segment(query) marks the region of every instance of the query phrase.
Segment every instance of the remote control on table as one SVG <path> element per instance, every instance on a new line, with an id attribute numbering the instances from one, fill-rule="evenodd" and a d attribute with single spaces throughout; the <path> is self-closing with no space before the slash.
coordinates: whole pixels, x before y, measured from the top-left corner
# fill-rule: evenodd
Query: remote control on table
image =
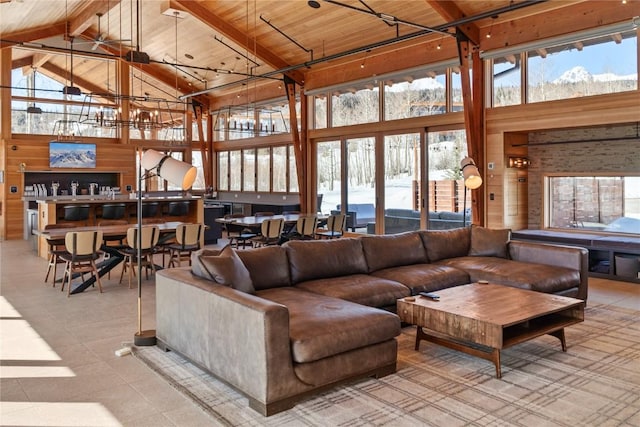
<path id="1" fill-rule="evenodd" d="M 440 298 L 438 294 L 426 292 L 420 292 L 419 294 L 420 296 L 425 297 L 431 299 L 435 301 L 438 301 Z"/>

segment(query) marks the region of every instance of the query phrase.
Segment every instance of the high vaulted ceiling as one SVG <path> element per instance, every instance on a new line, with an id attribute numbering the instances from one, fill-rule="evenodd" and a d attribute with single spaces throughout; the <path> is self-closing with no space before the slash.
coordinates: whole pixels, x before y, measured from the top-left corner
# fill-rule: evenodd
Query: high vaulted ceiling
<path id="1" fill-rule="evenodd" d="M 0 0 L 1 47 L 13 47 L 13 68 L 35 69 L 67 84 L 73 63 L 74 84 L 86 92 L 117 92 L 118 67 L 114 58 L 123 57 L 131 50 L 138 50 L 149 55 L 150 64 L 131 63 L 133 95 L 146 93 L 162 97 L 203 93 L 212 106 L 237 104 L 283 96 L 281 80 L 285 74 L 301 85 L 312 88 L 352 79 L 369 77 L 440 60 L 455 58 L 457 54 L 456 35 L 470 39 L 481 51 L 621 21 L 640 14 L 639 0 L 580 1 L 576 0 L 534 1 L 492 0 L 319 0 L 315 3 L 304 0 L 220 0 L 216 1 L 164 0 Z M 72 39 L 74 58 L 69 60 Z"/>

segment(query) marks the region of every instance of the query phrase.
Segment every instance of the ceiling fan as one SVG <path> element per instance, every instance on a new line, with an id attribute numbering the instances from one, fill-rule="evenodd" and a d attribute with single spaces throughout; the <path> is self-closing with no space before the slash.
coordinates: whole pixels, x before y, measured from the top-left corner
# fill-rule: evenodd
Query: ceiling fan
<path id="1" fill-rule="evenodd" d="M 122 43 L 131 41 L 131 39 L 123 39 L 111 40 L 107 39 L 109 33 L 103 33 L 101 30 L 101 17 L 104 15 L 101 13 L 96 13 L 98 20 L 98 31 L 96 35 L 92 41 L 81 42 L 77 44 L 93 44 L 90 50 L 95 51 L 99 47 L 105 45 L 114 45 L 116 46 Z"/>

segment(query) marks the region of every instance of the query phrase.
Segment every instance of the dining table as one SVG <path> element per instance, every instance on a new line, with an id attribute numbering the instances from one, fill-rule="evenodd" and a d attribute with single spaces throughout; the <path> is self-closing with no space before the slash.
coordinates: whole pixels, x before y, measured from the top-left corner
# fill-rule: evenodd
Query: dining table
<path id="1" fill-rule="evenodd" d="M 329 215 L 321 214 L 277 214 L 275 215 L 267 215 L 226 218 L 218 218 L 214 221 L 224 224 L 228 224 L 241 225 L 250 228 L 255 228 L 260 227 L 265 220 L 274 219 L 283 219 L 286 224 L 293 224 L 297 223 L 298 219 L 302 217 L 315 216 L 317 217 L 319 221 L 326 220 Z"/>
<path id="2" fill-rule="evenodd" d="M 123 224 L 100 226 L 85 226 L 79 227 L 59 228 L 48 230 L 37 231 L 38 234 L 48 239 L 64 239 L 68 232 L 87 231 L 103 231 L 103 237 L 115 238 L 119 237 L 126 238 L 127 230 L 132 227 L 138 227 L 134 222 L 127 224 Z M 118 246 L 111 246 L 104 241 L 100 248 L 107 255 L 102 261 L 97 264 L 99 278 L 105 275 L 124 260 L 124 256 L 120 251 Z M 148 225 L 157 226 L 161 236 L 170 233 L 175 233 L 176 228 L 184 222 L 175 221 Z M 92 275 L 88 279 L 76 285 L 71 290 L 70 294 L 75 294 L 80 293 L 95 283 L 96 277 Z M 79 273 L 76 273 L 72 278 L 78 277 Z"/>

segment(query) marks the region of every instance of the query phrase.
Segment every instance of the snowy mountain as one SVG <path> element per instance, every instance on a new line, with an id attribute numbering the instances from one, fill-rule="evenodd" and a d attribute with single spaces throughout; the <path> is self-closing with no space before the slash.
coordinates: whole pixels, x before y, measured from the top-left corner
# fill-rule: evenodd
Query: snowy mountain
<path id="1" fill-rule="evenodd" d="M 90 168 L 95 167 L 96 161 L 96 156 L 94 151 L 82 151 L 78 150 L 74 151 L 68 150 L 70 151 L 52 151 L 50 154 L 50 167 L 75 168 Z"/>
<path id="2" fill-rule="evenodd" d="M 611 73 L 591 74 L 587 69 L 582 66 L 576 66 L 564 72 L 559 78 L 555 79 L 552 83 L 557 84 L 566 84 L 582 82 L 589 82 L 593 81 L 598 82 L 616 81 L 627 80 L 633 80 L 637 79 L 637 74 L 625 75 L 622 76 Z"/>

